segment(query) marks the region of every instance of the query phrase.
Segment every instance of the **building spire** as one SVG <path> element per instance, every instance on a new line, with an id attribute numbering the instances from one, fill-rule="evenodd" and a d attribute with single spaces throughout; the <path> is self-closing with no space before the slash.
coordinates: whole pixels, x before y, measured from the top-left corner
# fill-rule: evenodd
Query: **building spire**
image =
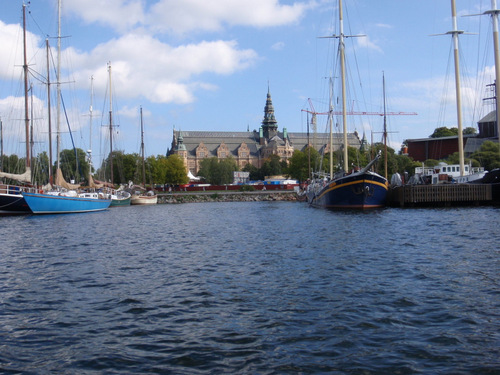
<path id="1" fill-rule="evenodd" d="M 277 121 L 275 117 L 273 103 L 272 105 L 272 100 L 270 91 L 269 82 L 268 83 L 268 89 L 266 103 L 264 110 L 264 118 L 262 122 L 262 126 L 264 133 L 264 137 L 268 139 L 272 138 L 273 136 L 277 134 L 278 124 L 277 126 Z"/>

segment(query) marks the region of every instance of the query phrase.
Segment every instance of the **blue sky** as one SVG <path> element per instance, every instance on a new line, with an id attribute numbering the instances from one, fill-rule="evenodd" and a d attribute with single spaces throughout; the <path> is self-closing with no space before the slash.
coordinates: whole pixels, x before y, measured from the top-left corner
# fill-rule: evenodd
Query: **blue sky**
<path id="1" fill-rule="evenodd" d="M 114 148 L 130 153 L 140 150 L 140 128 L 139 107 L 143 106 L 147 155 L 165 154 L 171 143 L 172 129 L 238 131 L 258 129 L 261 124 L 267 91 L 269 85 L 280 132 L 285 126 L 289 132 L 306 132 L 309 97 L 316 111 L 325 112 L 328 105 L 328 77 L 338 75 L 332 57 L 336 49 L 336 40 L 318 38 L 333 34 L 337 27 L 336 1 L 328 0 L 63 0 L 62 41 L 62 91 L 76 146 L 86 150 L 90 147 L 89 115 L 91 75 L 94 79 L 92 146 L 94 157 L 99 159 L 109 151 L 106 137 L 109 107 L 108 92 L 108 61 L 112 67 L 113 113 L 115 125 Z M 390 0 L 344 0 L 344 34 L 366 34 L 361 38 L 348 38 L 346 45 L 349 76 L 354 77 L 348 103 L 356 111 L 383 112 L 382 71 L 385 75 L 387 111 L 419 114 L 388 117 L 389 143 L 398 150 L 404 139 L 428 137 L 439 126 L 456 126 L 452 46 L 451 35 L 431 36 L 452 30 L 450 1 L 429 0 L 412 1 Z M 486 85 L 494 82 L 491 25 L 490 17 L 461 17 L 490 10 L 490 0 L 457 0 L 458 28 L 472 34 L 460 36 L 460 45 L 464 127 L 475 126 L 478 120 L 492 109 L 481 100 L 487 95 Z M 22 91 L 20 83 L 22 59 L 22 0 L 0 0 L 0 44 L 3 48 L 0 63 L 0 110 L 4 131 L 4 152 L 23 154 L 19 130 L 22 126 Z M 49 36 L 51 47 L 56 48 L 57 22 L 57 0 L 32 0 L 28 7 L 28 50 L 30 70 L 45 77 L 45 37 Z M 46 88 L 40 81 L 33 80 L 33 89 L 35 140 L 35 154 L 47 149 Z M 380 116 L 349 116 L 348 131 L 365 132 L 368 140 L 380 141 L 383 121 Z M 325 131 L 326 116 L 319 116 L 318 131 Z M 62 134 L 62 148 L 70 147 L 67 134 Z"/>

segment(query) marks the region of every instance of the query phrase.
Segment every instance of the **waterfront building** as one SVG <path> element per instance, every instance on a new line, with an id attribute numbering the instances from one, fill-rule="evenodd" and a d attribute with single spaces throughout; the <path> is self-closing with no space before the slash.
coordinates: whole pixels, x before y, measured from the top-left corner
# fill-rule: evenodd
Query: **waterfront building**
<path id="1" fill-rule="evenodd" d="M 448 136 L 446 137 L 414 139 L 406 139 L 407 150 L 402 152 L 415 160 L 422 162 L 429 159 L 441 160 L 458 151 L 458 136 Z M 498 133 L 496 123 L 496 111 L 492 111 L 482 118 L 478 123 L 479 134 L 473 134 L 463 135 L 464 149 L 464 153 L 465 157 L 469 157 L 480 148 L 483 142 L 487 140 L 495 142 L 498 142 Z"/>
<path id="2" fill-rule="evenodd" d="M 220 160 L 231 156 L 236 162 L 241 170 L 247 163 L 259 168 L 272 155 L 278 155 L 281 160 L 287 161 L 293 154 L 294 150 L 304 151 L 309 144 L 321 153 L 329 151 L 329 134 L 322 133 L 318 134 L 310 134 L 303 132 L 288 132 L 286 127 L 279 131 L 270 92 L 268 88 L 262 123 L 259 130 L 237 132 L 207 131 L 199 131 L 173 130 L 172 144 L 166 155 L 177 154 L 183 159 L 188 172 L 197 175 L 202 159 L 216 157 Z M 349 146 L 360 149 L 361 144 L 358 133 L 348 133 Z M 340 149 L 342 141 L 342 134 L 333 134 L 333 151 Z"/>

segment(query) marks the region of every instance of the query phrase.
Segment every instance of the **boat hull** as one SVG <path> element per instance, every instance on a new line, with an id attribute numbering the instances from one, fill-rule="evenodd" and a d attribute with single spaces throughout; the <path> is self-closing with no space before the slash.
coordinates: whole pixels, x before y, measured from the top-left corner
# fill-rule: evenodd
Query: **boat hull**
<path id="1" fill-rule="evenodd" d="M 130 196 L 127 198 L 112 198 L 111 202 L 110 207 L 116 207 L 129 206 L 131 203 L 131 198 Z"/>
<path id="2" fill-rule="evenodd" d="M 111 198 L 111 202 L 110 207 L 114 207 L 129 206 L 131 203 L 131 193 L 126 191 L 117 191 L 109 196 L 107 196 Z"/>
<path id="3" fill-rule="evenodd" d="M 13 215 L 28 214 L 32 213 L 24 198 L 22 194 L 23 188 L 18 186 L 6 185 L 0 185 L 0 215 Z"/>
<path id="4" fill-rule="evenodd" d="M 317 193 L 313 192 L 308 193 L 308 202 L 313 206 L 334 209 L 368 209 L 385 207 L 386 203 L 388 188 L 387 180 L 378 174 L 368 172 L 344 176 L 328 183 L 320 190 Z"/>
<path id="5" fill-rule="evenodd" d="M 157 204 L 158 195 L 132 195 L 131 200 L 131 205 L 153 205 Z"/>
<path id="6" fill-rule="evenodd" d="M 31 193 L 24 193 L 24 197 L 29 207 L 34 214 L 79 213 L 101 211 L 106 209 L 110 206 L 111 200 L 109 199 L 101 199 L 63 196 Z"/>

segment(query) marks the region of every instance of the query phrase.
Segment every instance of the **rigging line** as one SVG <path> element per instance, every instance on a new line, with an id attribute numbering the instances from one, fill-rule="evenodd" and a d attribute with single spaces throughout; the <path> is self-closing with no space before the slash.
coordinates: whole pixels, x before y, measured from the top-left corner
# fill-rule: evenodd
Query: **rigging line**
<path id="1" fill-rule="evenodd" d="M 78 161 L 78 157 L 77 150 L 75 146 L 71 129 L 65 106 L 64 100 L 61 92 L 61 101 L 63 108 L 64 113 L 65 115 L 66 121 L 71 139 L 72 145 L 75 153 L 75 157 L 77 169 L 79 172 L 81 177 L 82 176 L 83 176 L 81 169 L 81 167 Z"/>
<path id="2" fill-rule="evenodd" d="M 31 11 L 31 10 L 28 9 L 28 14 L 33 22 L 35 24 L 39 31 L 41 35 L 46 35 L 48 38 L 49 34 L 47 33 L 43 30 L 42 29 L 34 17 Z M 29 1 L 28 4 L 28 8 L 30 4 L 30 2 Z"/>

